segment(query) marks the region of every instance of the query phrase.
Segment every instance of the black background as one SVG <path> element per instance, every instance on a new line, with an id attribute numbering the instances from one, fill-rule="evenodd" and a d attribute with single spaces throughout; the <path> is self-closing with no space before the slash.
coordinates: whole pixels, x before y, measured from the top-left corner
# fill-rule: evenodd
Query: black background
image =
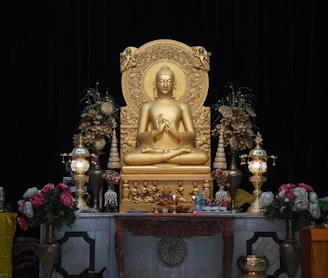
<path id="1" fill-rule="evenodd" d="M 1 118 L 2 166 L 1 184 L 6 190 L 6 198 L 16 211 L 17 202 L 28 187 L 41 187 L 49 182 L 57 183 L 67 174 L 61 160 L 60 153 L 72 151 L 73 146 L 72 137 L 77 130 L 81 109 L 79 102 L 83 90 L 87 87 L 94 87 L 98 81 L 101 93 L 108 88 L 118 105 L 125 105 L 121 90 L 121 79 L 119 55 L 127 46 L 139 47 L 145 43 L 157 39 L 174 39 L 191 46 L 201 45 L 212 53 L 209 90 L 205 105 L 210 106 L 227 93 L 224 87 L 227 82 L 232 82 L 235 88 L 246 86 L 252 89 L 256 97 L 255 110 L 257 114 L 256 121 L 264 140 L 263 147 L 269 155 L 274 154 L 278 156 L 276 168 L 269 165 L 267 175 L 268 179 L 261 189 L 276 191 L 281 184 L 304 182 L 314 187 L 320 198 L 328 194 L 326 179 L 328 154 L 326 146 L 328 141 L 327 126 L 328 109 L 326 100 L 328 73 L 328 32 L 328 1 L 288 1 L 284 0 L 268 1 L 257 0 L 197 1 L 180 0 L 154 1 L 56 0 L 39 1 L 19 0 L 2 4 L 2 85 Z M 251 192 L 252 188 L 247 179 L 250 173 L 241 165 L 245 177 L 242 186 Z M 212 157 L 217 147 L 217 140 L 213 139 Z"/>

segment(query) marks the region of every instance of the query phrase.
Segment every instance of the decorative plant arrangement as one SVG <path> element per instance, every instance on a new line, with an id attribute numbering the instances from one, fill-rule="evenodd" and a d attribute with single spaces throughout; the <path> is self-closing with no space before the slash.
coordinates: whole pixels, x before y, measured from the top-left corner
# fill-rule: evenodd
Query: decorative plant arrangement
<path id="1" fill-rule="evenodd" d="M 260 204 L 264 209 L 264 214 L 268 220 L 281 219 L 293 219 L 295 222 L 295 226 L 298 227 L 305 225 L 309 225 L 313 224 L 315 220 L 319 218 L 321 214 L 320 211 L 319 202 L 317 194 L 312 187 L 304 183 L 298 183 L 297 185 L 292 183 L 288 183 L 280 186 L 277 193 L 275 194 L 271 192 L 262 192 L 260 199 Z"/>
<path id="2" fill-rule="evenodd" d="M 116 171 L 115 170 L 111 170 L 107 169 L 109 170 L 105 170 L 102 176 L 106 181 L 109 184 L 118 184 L 121 178 L 120 174 Z"/>
<path id="3" fill-rule="evenodd" d="M 231 91 L 226 97 L 219 100 L 212 108 L 217 112 L 217 117 L 214 122 L 216 123 L 212 132 L 212 136 L 218 137 L 222 131 L 225 148 L 229 145 L 232 151 L 240 151 L 252 148 L 254 143 L 253 139 L 254 135 L 253 129 L 255 126 L 255 120 L 256 114 L 252 106 L 254 99 L 254 95 L 250 93 L 252 90 L 246 87 L 241 87 L 235 90 L 232 83 L 227 84 Z"/>
<path id="4" fill-rule="evenodd" d="M 52 224 L 55 228 L 59 228 L 65 224 L 70 227 L 76 221 L 78 207 L 72 195 L 70 187 L 63 183 L 60 183 L 55 186 L 53 183 L 48 183 L 40 190 L 35 187 L 26 189 L 28 190 L 23 195 L 23 199 L 19 200 L 18 203 L 19 216 L 17 221 L 21 229 L 25 231 L 30 227 L 35 227 L 43 224 L 50 225 Z"/>
<path id="5" fill-rule="evenodd" d="M 107 90 L 104 95 L 99 94 L 98 87 L 99 83 L 96 83 L 96 88 L 88 88 L 83 91 L 84 95 L 80 102 L 84 107 L 80 116 L 80 123 L 78 129 L 80 133 L 73 136 L 74 141 L 78 140 L 81 133 L 85 146 L 94 150 L 95 153 L 103 149 L 107 143 L 111 141 L 112 134 L 117 125 L 117 116 L 118 108 L 113 99 L 108 90 Z"/>

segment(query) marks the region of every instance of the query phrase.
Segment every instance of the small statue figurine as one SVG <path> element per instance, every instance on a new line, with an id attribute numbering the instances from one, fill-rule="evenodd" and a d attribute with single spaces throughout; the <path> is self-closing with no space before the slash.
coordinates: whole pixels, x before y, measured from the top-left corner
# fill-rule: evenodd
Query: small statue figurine
<path id="1" fill-rule="evenodd" d="M 137 48 L 129 46 L 121 53 L 120 54 L 120 69 L 122 73 L 124 71 L 131 67 L 136 65 L 135 58 L 135 52 L 137 49 Z"/>

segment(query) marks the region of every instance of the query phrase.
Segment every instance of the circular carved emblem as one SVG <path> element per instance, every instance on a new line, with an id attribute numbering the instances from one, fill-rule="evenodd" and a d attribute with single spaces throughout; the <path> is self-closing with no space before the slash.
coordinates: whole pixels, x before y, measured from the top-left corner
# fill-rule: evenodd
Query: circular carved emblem
<path id="1" fill-rule="evenodd" d="M 187 257 L 187 248 L 186 244 L 182 239 L 169 237 L 168 238 L 164 238 L 158 243 L 157 248 L 157 255 L 159 260 L 165 265 L 169 267 L 174 267 L 179 265 L 183 263 Z"/>

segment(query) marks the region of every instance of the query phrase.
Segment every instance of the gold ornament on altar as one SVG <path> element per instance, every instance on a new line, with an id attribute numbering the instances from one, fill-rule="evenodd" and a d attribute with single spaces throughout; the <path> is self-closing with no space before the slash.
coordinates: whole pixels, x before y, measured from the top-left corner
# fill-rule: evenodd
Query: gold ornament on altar
<path id="1" fill-rule="evenodd" d="M 243 175 L 238 166 L 239 152 L 242 150 L 253 148 L 253 138 L 254 134 L 253 130 L 255 121 L 256 114 L 252 106 L 254 96 L 249 88 L 245 87 L 241 87 L 235 91 L 233 84 L 229 83 L 226 85 L 231 91 L 226 97 L 221 99 L 212 107 L 217 114 L 216 118 L 214 121 L 215 125 L 212 131 L 212 136 L 217 137 L 219 136 L 219 140 L 215 160 L 213 164 L 213 169 L 218 169 L 227 170 L 229 173 L 229 180 L 225 185 L 229 191 L 231 196 L 231 201 L 228 209 L 233 212 L 240 212 L 240 209 L 235 206 L 235 198 L 242 179 Z M 229 146 L 230 152 L 230 162 L 227 168 L 225 148 Z"/>
<path id="2" fill-rule="evenodd" d="M 66 165 L 65 158 L 68 157 L 69 159 L 68 163 L 76 188 L 75 196 L 77 199 L 77 206 L 80 211 L 89 211 L 90 209 L 85 199 L 88 194 L 84 189 L 84 184 L 90 179 L 86 174 L 90 167 L 90 163 L 88 159 L 91 157 L 88 149 L 84 146 L 83 141 L 82 135 L 79 135 L 79 141 L 74 143 L 75 147 L 73 148 L 72 152 L 68 154 L 66 153 L 61 153 L 62 159 L 62 163 Z"/>
<path id="3" fill-rule="evenodd" d="M 85 145 L 96 153 L 103 149 L 107 143 L 111 141 L 113 133 L 117 125 L 117 118 L 118 108 L 108 90 L 108 88 L 104 95 L 99 92 L 98 87 L 99 83 L 97 82 L 95 88 L 87 88 L 83 91 L 84 95 L 80 101 L 80 105 L 84 106 L 80 116 L 80 122 L 78 127 L 79 133 L 73 136 L 73 141 L 78 141 L 81 135 Z"/>
<path id="4" fill-rule="evenodd" d="M 212 135 L 215 137 L 222 136 L 220 141 L 223 142 L 223 147 L 230 146 L 231 151 L 241 151 L 247 149 L 251 149 L 253 146 L 253 139 L 254 135 L 253 128 L 254 128 L 256 114 L 252 106 L 254 99 L 254 95 L 250 93 L 252 90 L 246 87 L 241 87 L 235 91 L 233 84 L 229 83 L 225 86 L 230 88 L 231 92 L 226 97 L 221 99 L 212 107 L 217 114 L 217 118 L 213 122 L 217 123 L 212 131 Z"/>
<path id="5" fill-rule="evenodd" d="M 238 258 L 237 264 L 238 263 L 239 268 L 242 272 L 240 278 L 252 277 L 263 278 L 268 278 L 265 274 L 269 266 L 269 261 L 266 256 L 249 255 L 243 256 L 243 255 Z"/>
<path id="6" fill-rule="evenodd" d="M 261 188 L 263 183 L 268 179 L 263 175 L 267 170 L 267 164 L 268 156 L 265 150 L 261 148 L 263 141 L 262 135 L 258 132 L 254 140 L 256 145 L 255 148 L 251 149 L 248 155 L 241 155 L 242 162 L 241 163 L 242 165 L 246 163 L 244 158 L 248 158 L 248 163 L 247 161 L 249 171 L 253 174 L 248 180 L 253 184 L 254 189 L 253 194 L 254 200 L 251 205 L 247 210 L 252 213 L 256 213 L 263 212 L 263 209 L 260 204 L 260 199 L 262 192 Z M 273 159 L 273 166 L 275 166 L 275 161 L 277 158 L 277 156 L 272 155 L 269 157 Z"/>

